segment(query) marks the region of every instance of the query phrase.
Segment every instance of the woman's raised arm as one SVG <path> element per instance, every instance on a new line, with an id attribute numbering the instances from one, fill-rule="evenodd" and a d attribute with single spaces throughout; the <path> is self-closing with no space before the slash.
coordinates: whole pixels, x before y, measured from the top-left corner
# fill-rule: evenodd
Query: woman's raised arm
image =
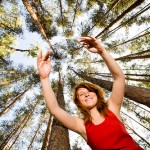
<path id="1" fill-rule="evenodd" d="M 75 117 L 72 116 L 62 109 L 60 108 L 58 104 L 54 93 L 51 87 L 49 79 L 49 75 L 51 71 L 51 62 L 49 57 L 50 51 L 47 51 L 45 55 L 43 57 L 42 55 L 42 51 L 40 51 L 37 57 L 37 66 L 39 73 L 42 86 L 43 93 L 45 100 L 47 106 L 51 114 L 66 127 L 80 134 L 83 134 L 80 132 L 82 132 L 84 125 L 84 123 L 82 119 Z"/>
<path id="2" fill-rule="evenodd" d="M 93 53 L 97 53 L 101 56 L 108 68 L 112 75 L 114 79 L 113 85 L 112 92 L 108 101 L 109 107 L 115 114 L 119 116 L 120 110 L 122 104 L 124 93 L 125 82 L 125 78 L 124 74 L 121 69 L 117 62 L 113 59 L 113 58 L 106 50 L 96 38 L 89 36 L 85 37 L 82 37 L 77 41 L 82 42 L 83 42 L 83 46 L 89 51 Z"/>

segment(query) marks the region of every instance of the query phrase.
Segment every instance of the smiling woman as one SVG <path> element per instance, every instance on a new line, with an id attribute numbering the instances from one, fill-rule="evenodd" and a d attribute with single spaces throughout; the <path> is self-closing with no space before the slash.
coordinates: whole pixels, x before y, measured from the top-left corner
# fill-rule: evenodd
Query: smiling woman
<path id="1" fill-rule="evenodd" d="M 83 118 L 75 117 L 70 115 L 66 111 L 59 107 L 54 93 L 49 82 L 49 75 L 51 71 L 50 63 L 51 61 L 49 57 L 50 51 L 49 51 L 42 57 L 42 51 L 38 54 L 37 61 L 38 70 L 40 75 L 43 92 L 47 106 L 51 114 L 67 128 L 81 135 L 83 138 L 92 149 L 93 150 L 117 150 L 115 149 L 122 150 L 142 150 L 134 141 L 130 135 L 129 135 L 121 121 L 120 111 L 124 95 L 125 79 L 124 75 L 121 69 L 114 59 L 111 57 L 104 47 L 100 44 L 96 38 L 89 36 L 86 37 L 81 37 L 77 42 L 83 42 L 83 46 L 90 52 L 94 53 L 98 53 L 103 59 L 114 78 L 114 81 L 111 95 L 107 101 L 104 100 L 104 92 L 100 88 L 93 84 L 87 83 L 81 83 L 75 88 L 75 92 L 74 101 L 77 106 L 80 110 L 83 115 Z"/>
<path id="2" fill-rule="evenodd" d="M 97 85 L 85 82 L 81 83 L 77 86 L 76 86 L 74 94 L 74 102 L 77 106 L 78 108 L 85 118 L 84 117 L 85 122 L 89 122 L 92 121 L 92 120 L 89 110 L 96 106 L 98 110 L 104 118 L 105 116 L 106 118 L 107 114 L 108 104 L 106 102 L 104 98 L 104 91 L 99 87 Z"/>

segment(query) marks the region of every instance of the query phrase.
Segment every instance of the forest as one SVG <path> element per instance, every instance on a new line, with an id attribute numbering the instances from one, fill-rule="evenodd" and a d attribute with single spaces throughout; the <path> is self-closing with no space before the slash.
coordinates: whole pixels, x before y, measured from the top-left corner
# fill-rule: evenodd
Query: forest
<path id="1" fill-rule="evenodd" d="M 90 35 L 97 38 L 121 67 L 125 75 L 126 80 L 124 98 L 121 110 L 121 115 L 126 128 L 137 144 L 146 150 L 150 150 L 150 41 L 150 4 L 148 0 L 50 0 L 0 0 L 0 150 L 86 150 L 91 150 L 84 140 L 77 134 L 67 129 L 50 114 L 43 97 L 41 85 L 36 63 L 36 57 L 41 48 L 45 53 L 49 48 L 51 52 L 50 56 L 52 63 L 52 71 L 50 81 L 58 101 L 60 107 L 75 116 L 81 116 L 72 100 L 74 88 L 77 84 L 83 81 L 90 82 L 98 85 L 105 91 L 106 99 L 110 94 L 111 89 L 112 91 L 113 78 L 103 60 L 96 54 L 91 54 L 76 40 L 80 37 Z"/>

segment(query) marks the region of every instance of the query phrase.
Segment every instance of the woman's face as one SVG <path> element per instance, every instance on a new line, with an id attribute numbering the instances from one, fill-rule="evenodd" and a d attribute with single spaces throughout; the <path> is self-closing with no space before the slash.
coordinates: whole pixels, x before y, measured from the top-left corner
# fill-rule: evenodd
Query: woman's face
<path id="1" fill-rule="evenodd" d="M 78 100 L 82 103 L 81 104 L 90 109 L 96 106 L 98 100 L 97 96 L 95 92 L 90 92 L 88 89 L 84 88 L 79 88 L 77 91 L 77 96 Z"/>

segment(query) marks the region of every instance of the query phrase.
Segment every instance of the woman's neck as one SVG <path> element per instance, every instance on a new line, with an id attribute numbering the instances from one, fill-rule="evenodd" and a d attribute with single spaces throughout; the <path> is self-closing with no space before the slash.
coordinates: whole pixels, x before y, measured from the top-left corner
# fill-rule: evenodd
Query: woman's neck
<path id="1" fill-rule="evenodd" d="M 98 124 L 104 121 L 105 119 L 100 113 L 97 109 L 96 107 L 90 110 L 90 111 L 92 119 L 92 122 L 94 122 L 94 124 Z"/>
<path id="2" fill-rule="evenodd" d="M 101 117 L 100 116 L 100 114 L 96 107 L 94 107 L 94 108 L 90 110 L 91 115 L 92 119 L 97 118 Z"/>

